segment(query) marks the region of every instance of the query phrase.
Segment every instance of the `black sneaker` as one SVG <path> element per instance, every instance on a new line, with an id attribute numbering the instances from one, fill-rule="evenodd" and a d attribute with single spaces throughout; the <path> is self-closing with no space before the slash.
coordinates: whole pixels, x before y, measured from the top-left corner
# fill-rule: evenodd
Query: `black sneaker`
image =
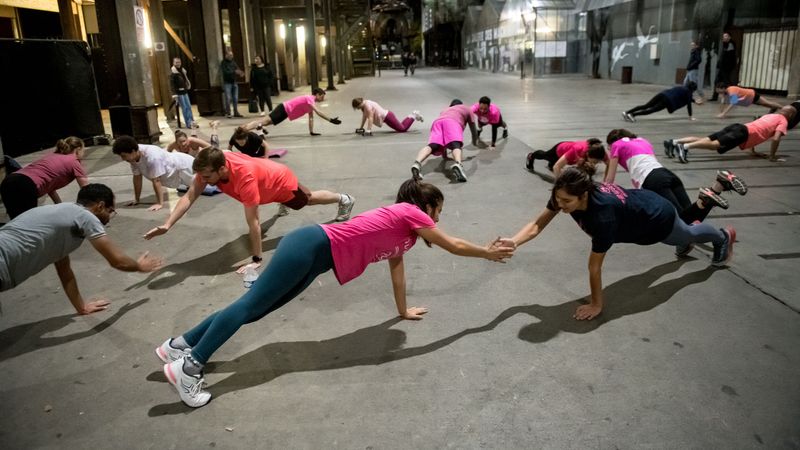
<path id="1" fill-rule="evenodd" d="M 684 257 L 688 255 L 694 248 L 694 244 L 692 243 L 688 243 L 690 244 L 676 246 L 675 253 L 676 257 Z"/>
<path id="2" fill-rule="evenodd" d="M 708 187 L 704 187 L 699 189 L 699 197 L 704 204 L 708 206 L 715 206 L 719 207 L 723 209 L 728 209 L 729 205 L 728 201 Z"/>
<path id="3" fill-rule="evenodd" d="M 664 140 L 663 143 L 665 151 L 665 155 L 669 158 L 674 158 L 675 154 L 675 145 L 671 139 L 667 139 L 669 140 Z"/>
<path id="4" fill-rule="evenodd" d="M 502 137 L 503 139 L 507 139 L 508 137 L 508 132 L 507 128 L 504 128 L 503 131 Z"/>
<path id="5" fill-rule="evenodd" d="M 686 148 L 684 144 L 679 143 L 675 145 L 675 148 L 678 160 L 682 163 L 688 163 L 688 154 L 689 150 Z"/>
<path id="6" fill-rule="evenodd" d="M 743 180 L 728 170 L 718 170 L 716 177 L 716 181 L 720 183 L 726 191 L 734 191 L 740 195 L 745 195 L 748 190 L 747 186 Z"/>
<path id="7" fill-rule="evenodd" d="M 526 163 L 525 165 L 526 169 L 532 172 L 534 171 L 534 154 L 535 153 L 531 152 L 527 154 L 526 159 Z"/>
<path id="8" fill-rule="evenodd" d="M 725 238 L 722 243 L 718 245 L 714 244 L 714 250 L 711 265 L 717 267 L 722 267 L 728 264 L 731 260 L 733 256 L 733 247 L 736 237 L 736 232 L 734 228 L 730 226 L 728 226 L 721 230 Z"/>

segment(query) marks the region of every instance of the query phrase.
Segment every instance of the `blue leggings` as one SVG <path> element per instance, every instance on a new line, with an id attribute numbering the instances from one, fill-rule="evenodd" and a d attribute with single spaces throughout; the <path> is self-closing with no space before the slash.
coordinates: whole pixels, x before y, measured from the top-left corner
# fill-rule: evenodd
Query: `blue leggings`
<path id="1" fill-rule="evenodd" d="M 692 225 L 687 225 L 676 212 L 673 227 L 671 232 L 662 242 L 669 245 L 678 246 L 685 246 L 689 244 L 711 242 L 714 244 L 719 245 L 724 242 L 725 236 L 721 230 L 705 222 Z"/>
<path id="2" fill-rule="evenodd" d="M 333 262 L 329 239 L 320 225 L 310 225 L 295 230 L 283 237 L 269 263 L 252 287 L 244 295 L 224 309 L 210 315 L 198 325 L 184 334 L 183 338 L 192 348 L 192 356 L 198 363 L 205 364 L 213 353 L 229 339 L 242 325 L 256 321 L 284 305 L 305 290 L 317 276 L 333 268 Z"/>

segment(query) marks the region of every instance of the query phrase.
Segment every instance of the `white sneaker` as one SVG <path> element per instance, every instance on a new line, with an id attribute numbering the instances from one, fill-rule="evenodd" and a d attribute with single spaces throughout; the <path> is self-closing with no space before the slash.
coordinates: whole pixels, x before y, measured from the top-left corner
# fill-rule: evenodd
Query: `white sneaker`
<path id="1" fill-rule="evenodd" d="M 338 213 L 335 219 L 338 222 L 347 221 L 349 218 L 355 202 L 354 198 L 347 194 L 342 193 L 339 204 Z"/>
<path id="2" fill-rule="evenodd" d="M 201 390 L 205 379 L 200 376 L 194 376 L 186 374 L 183 369 L 185 355 L 179 359 L 164 365 L 163 371 L 167 379 L 176 389 L 182 401 L 188 406 L 193 408 L 202 407 L 210 401 L 211 397 L 211 393 Z"/>
<path id="3" fill-rule="evenodd" d="M 261 112 L 260 112 L 259 116 L 263 116 L 262 117 L 266 115 L 267 114 L 263 111 Z"/>
<path id="4" fill-rule="evenodd" d="M 418 110 L 414 110 L 412 113 L 413 117 L 414 115 L 415 120 L 419 121 L 420 123 L 424 122 L 424 118 L 423 117 Z"/>
<path id="5" fill-rule="evenodd" d="M 467 178 L 462 165 L 460 163 L 456 163 L 456 164 L 452 166 L 452 171 L 457 181 L 462 182 L 466 182 Z"/>
<path id="6" fill-rule="evenodd" d="M 412 164 L 411 168 L 412 176 L 415 180 L 421 180 L 423 179 L 423 175 L 421 173 L 421 164 L 416 161 Z"/>
<path id="7" fill-rule="evenodd" d="M 191 352 L 191 348 L 183 349 L 183 350 L 175 348 L 170 345 L 172 339 L 168 338 L 165 342 L 155 349 L 155 353 L 160 360 L 165 363 L 170 363 L 179 359 L 187 354 Z"/>
<path id="8" fill-rule="evenodd" d="M 280 204 L 279 207 L 277 214 L 279 217 L 283 217 L 288 215 L 289 213 L 289 208 L 282 204 Z"/>

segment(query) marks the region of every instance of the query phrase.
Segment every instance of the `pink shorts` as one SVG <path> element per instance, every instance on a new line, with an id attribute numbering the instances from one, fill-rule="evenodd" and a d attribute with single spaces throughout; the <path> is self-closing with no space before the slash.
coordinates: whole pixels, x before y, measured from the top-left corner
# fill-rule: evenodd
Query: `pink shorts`
<path id="1" fill-rule="evenodd" d="M 434 154 L 443 153 L 448 148 L 461 148 L 463 144 L 462 142 L 463 136 L 463 130 L 458 122 L 454 120 L 446 118 L 434 120 L 431 126 L 429 141 L 429 145 L 434 150 Z M 455 147 L 451 144 L 459 143 Z"/>

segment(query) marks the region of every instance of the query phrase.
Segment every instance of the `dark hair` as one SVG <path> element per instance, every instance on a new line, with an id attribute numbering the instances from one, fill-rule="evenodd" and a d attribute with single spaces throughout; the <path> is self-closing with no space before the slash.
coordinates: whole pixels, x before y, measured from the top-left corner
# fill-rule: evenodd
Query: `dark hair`
<path id="1" fill-rule="evenodd" d="M 605 148 L 600 140 L 596 138 L 591 138 L 587 140 L 587 142 L 589 147 L 586 155 L 589 158 L 602 160 L 605 159 L 606 151 L 605 153 Z"/>
<path id="2" fill-rule="evenodd" d="M 568 167 L 563 170 L 560 175 L 555 181 L 551 193 L 551 201 L 556 205 L 556 191 L 564 189 L 569 195 L 580 196 L 585 193 L 594 191 L 596 188 L 596 184 L 592 178 L 595 169 L 590 165 L 584 164 L 580 167 Z"/>
<path id="3" fill-rule="evenodd" d="M 398 191 L 395 203 L 409 203 L 416 206 L 426 213 L 429 206 L 434 210 L 443 203 L 444 197 L 442 193 L 435 185 L 423 182 L 412 178 L 405 181 L 400 187 Z M 431 244 L 426 240 L 426 243 L 430 248 Z"/>
<path id="4" fill-rule="evenodd" d="M 634 139 L 638 137 L 628 130 L 624 129 L 612 129 L 607 136 L 606 144 L 610 145 L 619 140 L 623 138 L 627 138 Z"/>
<path id="5" fill-rule="evenodd" d="M 352 103 L 353 110 L 354 109 L 356 109 L 363 104 L 364 100 L 362 97 L 357 97 L 359 98 L 353 98 Z"/>
<path id="6" fill-rule="evenodd" d="M 204 169 L 209 169 L 216 171 L 225 166 L 226 161 L 225 159 L 224 152 L 216 147 L 211 146 L 203 148 L 199 151 L 193 163 L 192 167 L 193 171 L 198 172 Z"/>
<path id="7" fill-rule="evenodd" d="M 312 94 L 315 95 L 325 95 L 326 93 L 326 91 L 321 88 L 315 88 L 312 90 Z"/>
<path id="8" fill-rule="evenodd" d="M 90 183 L 81 188 L 79 191 L 76 202 L 77 203 L 83 206 L 88 206 L 102 201 L 106 206 L 113 207 L 114 203 L 114 195 L 112 190 L 106 185 L 97 183 Z"/>
<path id="9" fill-rule="evenodd" d="M 684 86 L 691 92 L 693 92 L 697 90 L 697 85 L 694 81 L 690 81 Z"/>
<path id="10" fill-rule="evenodd" d="M 71 136 L 63 139 L 59 139 L 56 143 L 55 148 L 55 153 L 64 154 L 71 154 L 84 146 L 83 141 L 79 137 Z"/>
<path id="11" fill-rule="evenodd" d="M 112 153 L 119 155 L 122 153 L 131 153 L 138 150 L 138 143 L 132 136 L 122 135 L 115 139 L 112 148 Z"/>
<path id="12" fill-rule="evenodd" d="M 715 86 L 715 89 L 725 89 L 730 86 L 729 85 L 727 82 L 721 81 L 722 82 L 718 82 Z"/>
<path id="13" fill-rule="evenodd" d="M 187 134 L 183 131 L 178 129 L 177 131 L 176 129 L 174 135 L 176 140 L 181 137 L 186 137 L 188 138 Z"/>
<path id="14" fill-rule="evenodd" d="M 490 98 L 486 96 L 482 96 L 479 100 L 479 103 L 482 104 L 490 105 L 491 103 L 491 102 Z"/>
<path id="15" fill-rule="evenodd" d="M 463 103 L 461 100 L 456 98 L 457 99 L 453 99 L 450 104 L 450 107 L 457 105 L 462 105 Z"/>
<path id="16" fill-rule="evenodd" d="M 233 137 L 234 140 L 238 140 L 247 139 L 249 133 L 245 128 L 240 126 L 235 129 L 232 137 Z"/>
<path id="17" fill-rule="evenodd" d="M 800 121 L 800 101 L 796 101 L 787 106 L 794 108 L 795 112 L 794 116 L 788 121 L 788 129 L 793 129 Z"/>

